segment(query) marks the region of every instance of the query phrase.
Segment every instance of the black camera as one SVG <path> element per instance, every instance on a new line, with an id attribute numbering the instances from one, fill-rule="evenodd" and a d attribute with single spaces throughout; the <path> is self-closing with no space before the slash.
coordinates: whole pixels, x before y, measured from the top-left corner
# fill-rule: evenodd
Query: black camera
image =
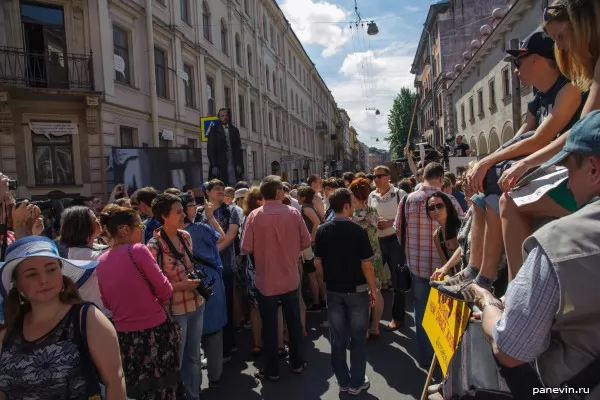
<path id="1" fill-rule="evenodd" d="M 207 276 L 196 264 L 195 271 L 189 271 L 188 277 L 192 280 L 198 280 L 199 284 L 196 290 L 200 296 L 202 296 L 205 300 L 209 300 L 214 294 L 212 288 L 215 282 L 215 278 L 211 279 L 207 282 L 204 282 Z"/>
<path id="2" fill-rule="evenodd" d="M 15 208 L 17 208 L 26 200 L 32 205 L 39 207 L 41 212 L 44 213 L 52 211 L 53 209 L 52 200 L 32 201 L 29 199 L 17 199 L 16 203 Z"/>
<path id="3" fill-rule="evenodd" d="M 18 188 L 18 181 L 16 180 L 9 180 L 8 183 L 8 190 L 11 191 L 16 191 Z"/>

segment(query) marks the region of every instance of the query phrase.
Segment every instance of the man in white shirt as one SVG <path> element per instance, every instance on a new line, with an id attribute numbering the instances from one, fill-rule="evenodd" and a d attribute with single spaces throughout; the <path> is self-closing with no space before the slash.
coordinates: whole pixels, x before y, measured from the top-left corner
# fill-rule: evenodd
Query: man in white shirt
<path id="1" fill-rule="evenodd" d="M 374 181 L 377 189 L 369 194 L 368 205 L 376 209 L 379 217 L 377 235 L 379 239 L 383 264 L 387 263 L 393 278 L 397 271 L 397 267 L 402 261 L 400 258 L 400 246 L 393 226 L 398 210 L 398 206 L 401 201 L 408 194 L 404 191 L 397 188 L 390 184 L 390 171 L 388 167 L 384 166 L 377 166 L 374 170 Z M 398 291 L 394 287 L 394 292 L 392 312 L 392 321 L 386 328 L 387 331 L 394 331 L 403 327 L 405 314 L 405 302 L 404 293 Z M 391 279 L 395 282 L 397 279 Z"/>

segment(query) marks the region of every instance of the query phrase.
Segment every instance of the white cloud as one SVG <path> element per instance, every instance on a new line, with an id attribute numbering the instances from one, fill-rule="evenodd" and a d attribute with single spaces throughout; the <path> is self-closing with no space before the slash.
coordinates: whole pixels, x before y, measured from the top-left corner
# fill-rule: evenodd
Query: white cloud
<path id="1" fill-rule="evenodd" d="M 416 12 L 422 10 L 418 7 L 412 6 L 405 6 L 404 9 L 410 12 Z"/>
<path id="2" fill-rule="evenodd" d="M 351 124 L 356 128 L 359 135 L 359 140 L 370 146 L 386 149 L 390 146 L 384 139 L 388 134 L 387 119 L 394 99 L 402 87 L 413 88 L 414 75 L 410 74 L 410 69 L 414 56 L 414 46 L 403 44 L 393 44 L 387 48 L 379 50 L 370 50 L 366 52 L 347 54 L 340 69 L 340 73 L 345 79 L 329 86 L 340 107 L 346 109 L 351 119 Z M 372 108 L 379 109 L 381 114 L 376 116 L 374 111 L 367 111 L 366 108 Z"/>
<path id="3" fill-rule="evenodd" d="M 324 48 L 322 52 L 322 57 L 329 57 L 334 55 L 349 41 L 350 35 L 346 22 L 350 20 L 349 12 L 337 5 L 325 1 L 311 0 L 283 0 L 280 5 L 286 17 L 290 22 L 295 33 L 303 44 L 315 44 Z"/>

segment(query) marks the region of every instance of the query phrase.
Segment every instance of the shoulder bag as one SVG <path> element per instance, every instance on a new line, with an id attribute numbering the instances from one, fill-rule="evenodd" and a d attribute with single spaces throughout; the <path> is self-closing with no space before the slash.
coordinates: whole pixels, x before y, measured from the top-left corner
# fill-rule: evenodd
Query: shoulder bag
<path id="1" fill-rule="evenodd" d="M 396 291 L 403 292 L 407 292 L 411 290 L 412 286 L 410 270 L 407 263 L 406 244 L 407 224 L 406 211 L 407 195 L 401 201 L 402 212 L 401 227 L 400 259 L 401 261 L 396 267 L 396 274 L 392 274 L 394 279 L 393 286 Z"/>
<path id="2" fill-rule="evenodd" d="M 72 312 L 72 318 L 74 318 L 74 322 L 75 334 L 77 339 L 80 358 L 81 373 L 84 377 L 86 385 L 86 391 L 85 398 L 88 400 L 98 400 L 102 399 L 101 393 L 100 378 L 96 367 L 90 354 L 87 339 L 87 317 L 88 311 L 92 303 L 83 303 L 73 307 Z M 67 398 L 71 398 L 67 394 Z"/>

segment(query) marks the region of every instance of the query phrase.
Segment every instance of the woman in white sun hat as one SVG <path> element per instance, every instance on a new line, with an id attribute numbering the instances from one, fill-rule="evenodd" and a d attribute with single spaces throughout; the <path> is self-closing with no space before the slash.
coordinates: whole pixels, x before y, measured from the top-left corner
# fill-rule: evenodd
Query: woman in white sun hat
<path id="1" fill-rule="evenodd" d="M 4 299 L 6 329 L 0 335 L 0 392 L 10 399 L 46 400 L 55 399 L 100 399 L 100 381 L 106 386 L 106 399 L 125 400 L 125 385 L 116 332 L 107 318 L 90 303 L 84 303 L 79 294 L 77 287 L 85 283 L 98 263 L 94 261 L 77 261 L 61 258 L 53 241 L 42 236 L 30 236 L 13 243 L 7 250 L 5 262 L 0 265 L 0 293 Z"/>

